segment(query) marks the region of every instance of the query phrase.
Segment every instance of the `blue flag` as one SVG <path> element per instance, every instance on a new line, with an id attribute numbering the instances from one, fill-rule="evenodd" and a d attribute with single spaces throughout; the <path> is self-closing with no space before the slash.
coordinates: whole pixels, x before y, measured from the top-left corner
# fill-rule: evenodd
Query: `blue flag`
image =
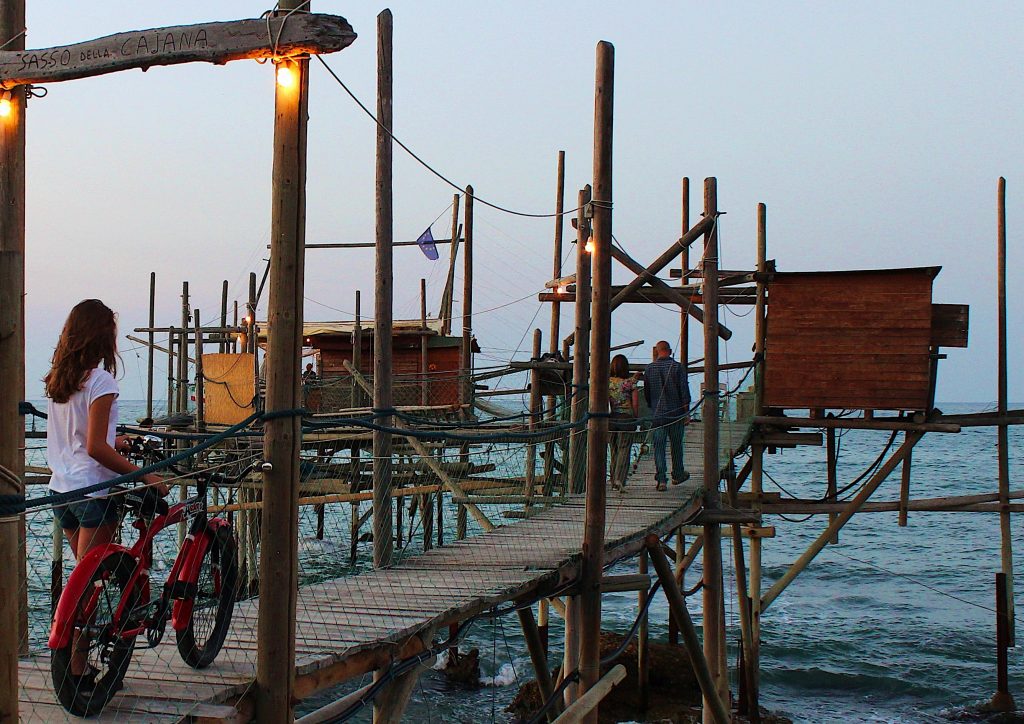
<path id="1" fill-rule="evenodd" d="M 419 247 L 426 257 L 431 260 L 437 260 L 439 257 L 430 226 L 420 236 L 417 240 Z"/>

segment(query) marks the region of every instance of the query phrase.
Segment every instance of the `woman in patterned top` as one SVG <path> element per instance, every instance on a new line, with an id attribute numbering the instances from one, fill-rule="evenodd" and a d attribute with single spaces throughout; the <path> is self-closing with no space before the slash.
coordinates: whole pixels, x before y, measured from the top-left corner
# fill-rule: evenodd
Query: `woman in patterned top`
<path id="1" fill-rule="evenodd" d="M 613 490 L 624 490 L 630 461 L 630 454 L 639 411 L 638 378 L 634 375 L 630 375 L 627 358 L 620 354 L 612 358 L 610 366 L 609 393 L 609 402 L 611 417 L 609 425 L 611 449 L 611 478 Z"/>

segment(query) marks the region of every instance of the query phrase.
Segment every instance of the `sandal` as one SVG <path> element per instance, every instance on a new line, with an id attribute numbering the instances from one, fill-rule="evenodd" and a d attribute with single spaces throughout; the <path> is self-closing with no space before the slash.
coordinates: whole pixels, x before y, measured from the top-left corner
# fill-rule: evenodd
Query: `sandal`
<path id="1" fill-rule="evenodd" d="M 684 472 L 681 478 L 677 480 L 673 477 L 672 482 L 673 485 L 679 485 L 689 480 L 691 476 L 688 472 Z"/>
<path id="2" fill-rule="evenodd" d="M 656 485 L 656 491 L 662 492 L 667 490 L 667 485 L 663 482 L 657 482 Z"/>

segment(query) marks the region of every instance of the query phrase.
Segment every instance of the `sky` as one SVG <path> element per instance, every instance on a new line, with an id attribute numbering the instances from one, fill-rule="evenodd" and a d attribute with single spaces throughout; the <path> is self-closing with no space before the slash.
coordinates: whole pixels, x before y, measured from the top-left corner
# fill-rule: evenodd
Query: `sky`
<path id="1" fill-rule="evenodd" d="M 346 16 L 359 36 L 353 46 L 324 59 L 362 102 L 375 106 L 376 13 L 389 6 L 394 14 L 395 135 L 460 188 L 471 183 L 479 197 L 534 214 L 554 211 L 557 152 L 566 151 L 566 207 L 591 178 L 595 44 L 602 39 L 615 44 L 614 233 L 628 252 L 645 263 L 662 253 L 680 234 L 680 179 L 690 177 L 692 216 L 700 213 L 703 178 L 717 177 L 723 268 L 753 268 L 757 202 L 767 203 L 768 255 L 781 271 L 942 265 L 933 301 L 970 304 L 970 347 L 950 350 L 940 366 L 938 400 L 987 402 L 996 398 L 996 183 L 1007 177 L 1009 331 L 1010 361 L 1022 359 L 1024 178 L 1024 65 L 1024 7 L 1017 3 L 871 2 L 696 3 L 527 2 L 337 3 L 315 0 L 313 10 Z M 249 271 L 263 272 L 270 222 L 273 80 L 271 67 L 247 61 L 220 66 L 197 64 L 136 70 L 48 86 L 48 96 L 30 101 L 27 122 L 27 397 L 36 399 L 67 310 L 82 298 L 100 297 L 120 314 L 124 399 L 145 397 L 145 354 L 123 335 L 146 323 L 149 273 L 157 271 L 157 325 L 177 323 L 182 280 L 187 280 L 205 322 L 218 314 L 222 279 L 229 280 L 231 299 L 244 299 Z M 535 298 L 552 273 L 553 220 L 516 217 L 476 205 L 474 328 L 483 349 L 478 368 L 528 356 L 531 328 L 543 328 L 546 348 L 551 312 Z M 310 79 L 307 243 L 374 240 L 374 125 L 316 61 Z M 267 6 L 242 0 L 90 3 L 28 0 L 28 48 L 62 45 L 129 30 L 260 16 Z M 308 320 L 351 319 L 356 289 L 362 290 L 364 316 L 372 315 L 373 251 L 308 250 L 305 315 Z M 452 189 L 395 147 L 394 224 L 396 239 L 414 239 L 435 219 L 434 236 L 448 237 Z M 448 262 L 444 246 L 440 262 L 430 262 L 414 247 L 395 251 L 395 317 L 419 317 L 419 278 L 428 279 L 429 310 L 436 313 Z M 629 356 L 646 362 L 652 342 L 679 337 L 677 311 L 630 304 L 613 319 L 612 344 L 644 340 Z M 742 306 L 722 316 L 737 334 L 721 351 L 723 361 L 749 358 L 753 318 Z M 1024 399 L 1024 380 L 1011 362 L 1010 399 Z M 696 333 L 688 356 L 702 357 Z M 164 361 L 157 356 L 158 400 Z M 628 282 L 626 270 L 616 269 L 615 283 Z M 571 324 L 571 306 L 563 316 L 563 335 Z"/>

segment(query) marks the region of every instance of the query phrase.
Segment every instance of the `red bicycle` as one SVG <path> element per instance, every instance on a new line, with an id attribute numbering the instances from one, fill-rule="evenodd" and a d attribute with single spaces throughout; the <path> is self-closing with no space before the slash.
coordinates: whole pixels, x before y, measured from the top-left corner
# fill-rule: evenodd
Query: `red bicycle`
<path id="1" fill-rule="evenodd" d="M 58 700 L 67 711 L 80 717 L 97 715 L 122 686 L 139 635 L 146 634 L 144 647 L 153 648 L 162 641 L 169 620 L 176 634 L 177 649 L 184 661 L 195 669 L 210 666 L 221 650 L 231 622 L 237 589 L 237 546 L 230 522 L 221 517 L 208 518 L 207 493 L 209 484 L 235 484 L 258 464 L 254 462 L 232 477 L 210 472 L 184 473 L 195 481 L 197 494 L 171 507 L 151 488 L 138 488 L 122 495 L 124 513 L 136 516 L 132 526 L 139 531 L 138 540 L 130 549 L 115 543 L 94 547 L 74 568 L 56 607 L 50 637 L 52 683 Z M 153 540 L 160 530 L 187 521 L 189 530 L 158 597 L 151 597 L 149 573 L 153 557 Z M 76 655 L 86 660 L 86 674 L 72 675 L 72 661 Z M 153 456 L 155 451 L 139 442 L 132 449 Z"/>

